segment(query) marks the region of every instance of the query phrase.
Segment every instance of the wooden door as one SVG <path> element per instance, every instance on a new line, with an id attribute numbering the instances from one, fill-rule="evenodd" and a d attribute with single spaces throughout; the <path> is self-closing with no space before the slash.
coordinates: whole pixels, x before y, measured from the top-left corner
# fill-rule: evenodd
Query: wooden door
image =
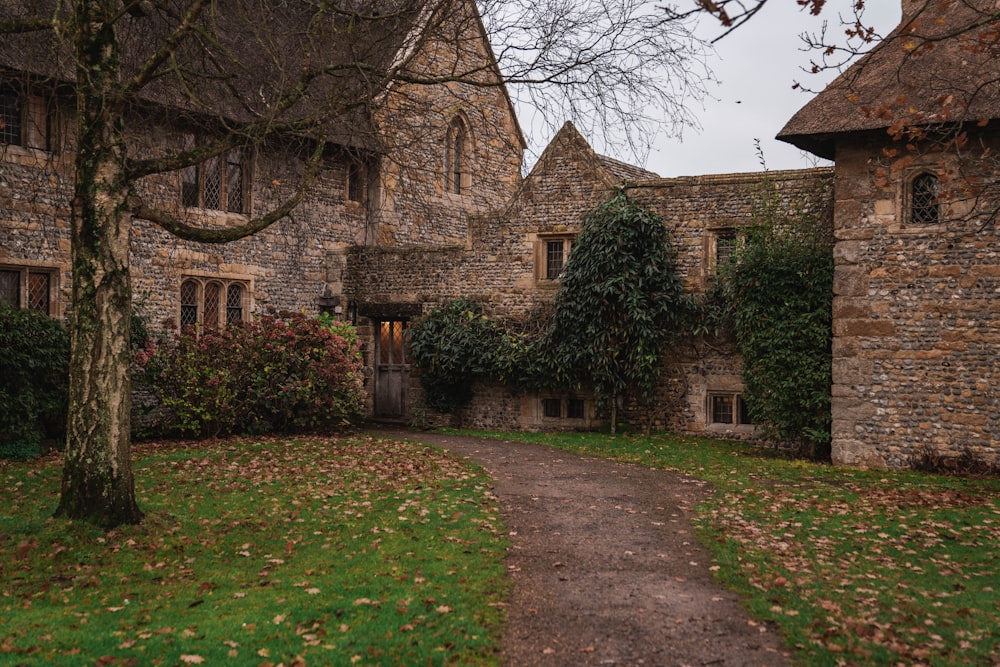
<path id="1" fill-rule="evenodd" d="M 376 417 L 397 419 L 405 418 L 408 413 L 408 398 L 409 368 L 405 340 L 407 320 L 383 320 L 378 323 L 376 342 L 375 401 L 374 409 Z"/>

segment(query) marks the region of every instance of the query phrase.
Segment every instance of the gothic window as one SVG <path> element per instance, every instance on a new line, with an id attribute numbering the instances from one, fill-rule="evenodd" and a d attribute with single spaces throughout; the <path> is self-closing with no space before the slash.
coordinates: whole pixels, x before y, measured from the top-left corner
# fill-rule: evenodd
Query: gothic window
<path id="1" fill-rule="evenodd" d="M 52 288 L 54 284 L 54 271 L 45 269 L 38 269 L 22 267 L 2 267 L 0 271 L 0 301 L 16 306 L 38 311 L 49 315 L 53 314 L 52 307 Z"/>
<path id="2" fill-rule="evenodd" d="M 182 204 L 187 207 L 193 207 L 244 214 L 249 212 L 247 154 L 243 149 L 232 149 L 219 155 L 206 159 L 204 162 L 181 169 L 181 190 Z"/>
<path id="3" fill-rule="evenodd" d="M 241 281 L 192 278 L 187 278 L 181 283 L 180 294 L 180 324 L 182 330 L 191 327 L 200 327 L 206 330 L 214 330 L 232 323 L 245 321 L 247 285 Z"/>
<path id="4" fill-rule="evenodd" d="M 15 145 L 48 150 L 49 116 L 47 100 L 41 96 L 25 94 L 12 86 L 0 86 L 0 144 Z"/>
<path id="5" fill-rule="evenodd" d="M 446 191 L 456 194 L 462 194 L 466 191 L 470 179 L 468 171 L 468 134 L 466 126 L 461 117 L 455 117 L 449 125 L 446 141 L 445 172 Z"/>
<path id="6" fill-rule="evenodd" d="M 909 211 L 911 224 L 918 225 L 926 225 L 937 224 L 940 219 L 938 196 L 939 186 L 939 180 L 937 176 L 931 173 L 925 172 L 919 174 L 913 178 L 910 184 L 910 204 Z"/>

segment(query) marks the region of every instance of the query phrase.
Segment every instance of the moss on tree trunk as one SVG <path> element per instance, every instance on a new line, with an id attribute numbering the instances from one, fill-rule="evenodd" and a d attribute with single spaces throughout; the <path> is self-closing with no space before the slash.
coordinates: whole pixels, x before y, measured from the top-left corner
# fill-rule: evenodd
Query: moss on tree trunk
<path id="1" fill-rule="evenodd" d="M 135 499 L 130 447 L 130 416 L 131 404 L 129 331 L 131 307 L 131 289 L 129 269 L 129 239 L 131 216 L 127 209 L 128 185 L 123 176 L 124 148 L 117 97 L 119 74 L 117 43 L 109 13 L 115 8 L 97 0 L 81 0 L 77 64 L 77 99 L 78 137 L 75 190 L 72 211 L 73 310 L 70 322 L 71 348 L 69 416 L 61 498 L 55 516 L 92 521 L 106 527 L 141 521 L 142 516 Z"/>

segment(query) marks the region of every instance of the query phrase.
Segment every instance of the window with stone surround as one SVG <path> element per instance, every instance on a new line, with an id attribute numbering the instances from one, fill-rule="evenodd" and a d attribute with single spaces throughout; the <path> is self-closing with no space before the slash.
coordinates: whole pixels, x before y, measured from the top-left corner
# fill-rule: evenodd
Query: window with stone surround
<path id="1" fill-rule="evenodd" d="M 538 236 L 536 244 L 536 259 L 535 263 L 536 269 L 536 281 L 557 281 L 565 267 L 568 260 L 574 236 L 566 234 L 553 235 L 545 234 Z"/>
<path id="2" fill-rule="evenodd" d="M 248 214 L 250 209 L 249 203 L 250 163 L 247 150 L 235 148 L 208 159 L 201 163 L 181 169 L 181 197 L 183 206 L 241 214 Z M 193 142 L 193 138 L 188 139 L 189 144 Z"/>
<path id="3" fill-rule="evenodd" d="M 708 275 L 714 275 L 718 267 L 726 264 L 732 261 L 741 243 L 740 233 L 734 227 L 708 230 L 706 237 L 706 253 L 705 264 Z"/>
<path id="4" fill-rule="evenodd" d="M 347 176 L 345 188 L 347 201 L 359 203 L 364 203 L 366 198 L 367 182 L 367 171 L 364 165 L 358 162 L 351 161 L 347 167 Z"/>
<path id="5" fill-rule="evenodd" d="M 938 198 L 939 188 L 939 179 L 935 174 L 928 172 L 921 172 L 912 178 L 909 184 L 908 211 L 909 223 L 915 225 L 933 225 L 940 223 L 940 210 Z"/>
<path id="6" fill-rule="evenodd" d="M 9 85 L 0 85 L 0 144 L 20 146 L 45 150 L 49 150 L 50 117 L 47 99 L 41 96 L 25 93 L 17 88 Z"/>
<path id="7" fill-rule="evenodd" d="M 0 265 L 0 301 L 19 307 L 31 309 L 50 315 L 54 314 L 53 304 L 58 273 L 58 269 L 50 268 Z"/>
<path id="8" fill-rule="evenodd" d="M 541 398 L 542 414 L 543 417 L 549 419 L 565 419 L 582 420 L 586 418 L 586 403 L 584 399 L 573 397 L 572 396 L 564 399 L 557 397 L 545 397 Z"/>
<path id="9" fill-rule="evenodd" d="M 708 395 L 707 416 L 709 425 L 724 425 L 728 426 L 749 425 L 753 423 L 741 394 L 737 392 L 711 391 Z"/>
<path id="10" fill-rule="evenodd" d="M 247 281 L 240 280 L 194 277 L 187 277 L 182 282 L 180 289 L 180 304 L 179 321 L 182 330 L 191 327 L 215 330 L 235 322 L 247 321 L 249 286 Z"/>
<path id="11" fill-rule="evenodd" d="M 542 411 L 543 417 L 558 419 L 562 417 L 562 401 L 558 398 L 542 398 Z"/>
<path id="12" fill-rule="evenodd" d="M 471 184 L 471 174 L 469 168 L 469 140 L 468 129 L 465 122 L 461 116 L 455 116 L 448 126 L 446 141 L 445 168 L 445 191 L 454 194 L 466 194 Z"/>

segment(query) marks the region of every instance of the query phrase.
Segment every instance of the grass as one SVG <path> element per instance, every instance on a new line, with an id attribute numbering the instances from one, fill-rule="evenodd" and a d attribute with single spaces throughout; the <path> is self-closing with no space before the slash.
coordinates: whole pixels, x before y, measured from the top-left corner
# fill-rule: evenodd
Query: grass
<path id="1" fill-rule="evenodd" d="M 664 435 L 642 436 L 570 433 L 550 434 L 491 433 L 492 437 L 539 443 L 583 454 L 612 458 L 682 472 L 713 483 L 714 497 L 699 507 L 699 535 L 714 554 L 713 571 L 721 582 L 742 594 L 753 616 L 776 623 L 803 665 L 998 665 L 1000 640 L 1000 480 L 964 479 L 909 472 L 865 471 L 790 460 L 737 443 Z"/>
<path id="2" fill-rule="evenodd" d="M 412 444 L 358 437 L 337 439 L 227 441 L 139 447 L 134 455 L 138 498 L 148 517 L 142 524 L 105 533 L 90 526 L 48 519 L 56 504 L 60 471 L 55 457 L 24 463 L 0 462 L 0 611 L 0 665 L 181 665 L 186 664 L 323 665 L 495 665 L 506 590 L 502 561 L 507 546 L 485 473 L 440 452 Z"/>

